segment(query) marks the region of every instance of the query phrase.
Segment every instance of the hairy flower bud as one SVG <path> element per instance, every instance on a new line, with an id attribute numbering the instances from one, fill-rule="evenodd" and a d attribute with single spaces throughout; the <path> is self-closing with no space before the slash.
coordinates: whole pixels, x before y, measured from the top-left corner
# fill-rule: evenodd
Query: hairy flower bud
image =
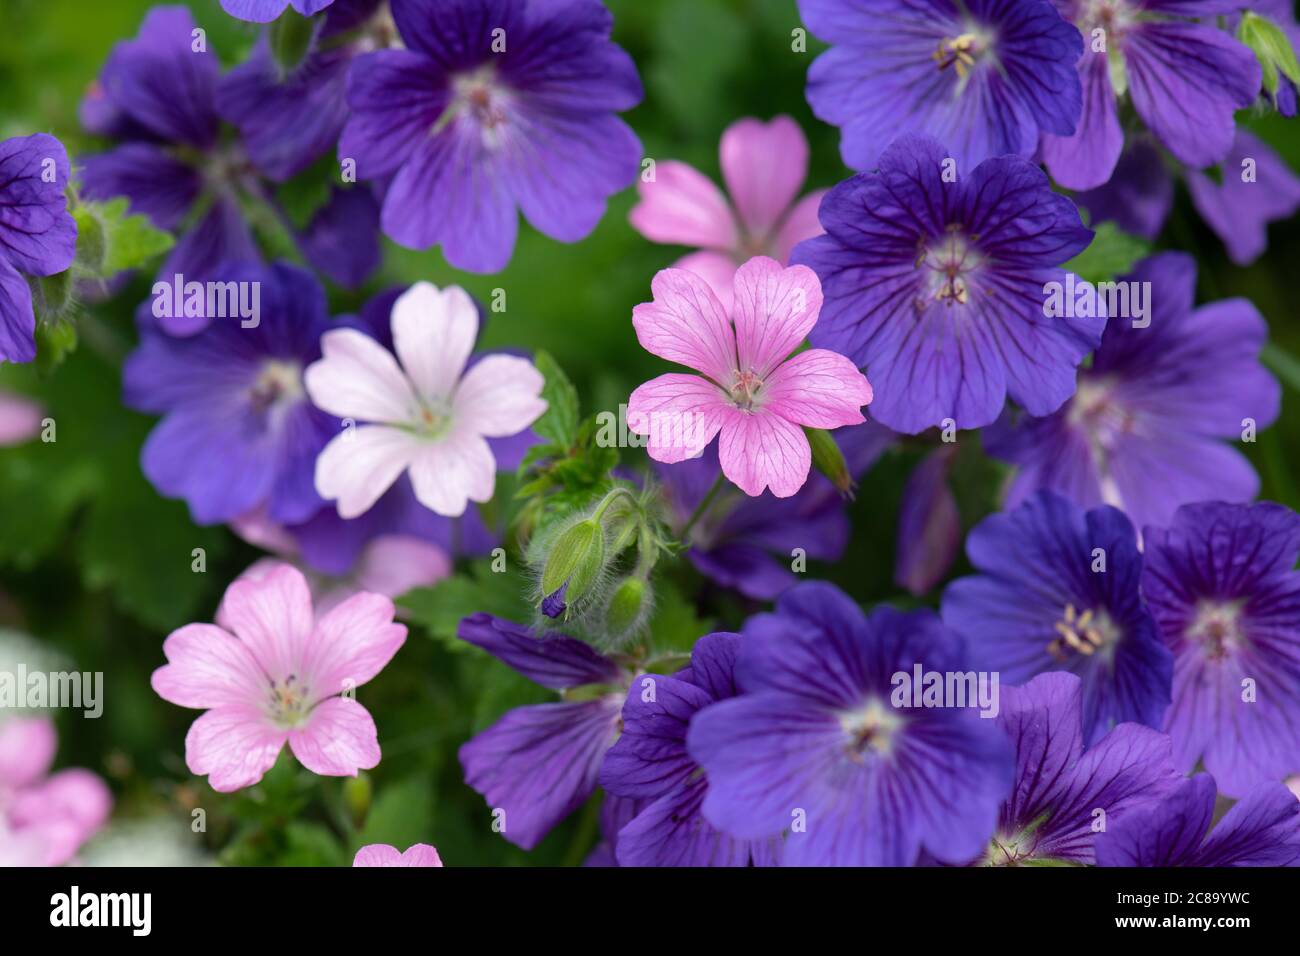
<path id="1" fill-rule="evenodd" d="M 585 597 L 597 582 L 605 563 L 605 530 L 599 521 L 593 518 L 586 518 L 567 529 L 557 537 L 544 564 L 541 583 L 543 597 L 542 610 L 548 617 L 557 618 L 564 614 L 569 606 Z"/>

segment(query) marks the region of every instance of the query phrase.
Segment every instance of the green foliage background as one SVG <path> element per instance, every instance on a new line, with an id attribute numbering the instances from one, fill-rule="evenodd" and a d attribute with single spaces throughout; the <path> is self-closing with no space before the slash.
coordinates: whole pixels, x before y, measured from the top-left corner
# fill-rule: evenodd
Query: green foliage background
<path id="1" fill-rule="evenodd" d="M 365 822 L 352 820 L 358 785 L 313 776 L 284 760 L 261 786 L 231 797 L 216 795 L 183 766 L 184 733 L 196 714 L 160 701 L 147 684 L 168 631 L 194 620 L 210 620 L 225 585 L 259 555 L 224 529 L 195 527 L 182 503 L 161 499 L 139 473 L 138 452 L 152 422 L 120 405 L 120 361 L 135 340 L 131 311 L 149 292 L 142 276 L 109 303 L 79 311 L 80 345 L 62 366 L 44 375 L 33 367 L 0 366 L 0 387 L 37 395 L 57 422 L 57 441 L 0 450 L 0 625 L 28 631 L 64 651 L 80 669 L 106 672 L 105 716 L 97 722 L 62 713 L 60 764 L 92 767 L 110 779 L 122 818 L 169 813 L 187 822 L 193 806 L 208 811 L 207 847 L 232 864 L 339 864 L 364 842 L 434 842 L 449 865 L 579 863 L 595 841 L 595 801 L 526 855 L 491 832 L 488 808 L 462 781 L 456 748 L 510 706 L 547 699 L 547 694 L 452 636 L 457 617 L 477 609 L 526 617 L 517 576 L 506 582 L 476 566 L 408 600 L 417 625 L 395 662 L 359 696 L 375 714 L 385 759 L 369 777 L 374 796 Z M 807 188 L 828 187 L 848 175 L 839 158 L 836 131 L 814 120 L 803 98 L 806 67 L 821 47 L 810 37 L 808 53 L 791 52 L 791 30 L 801 25 L 793 0 L 611 0 L 616 38 L 638 62 L 646 89 L 645 102 L 626 117 L 641 137 L 648 157 L 682 159 L 720 180 L 716 146 L 723 128 L 736 118 L 790 113 L 809 135 L 813 158 Z M 413 252 L 387 244 L 382 273 L 356 294 L 330 289 L 336 314 L 352 310 L 374 290 L 419 279 L 460 284 L 485 301 L 497 287 L 507 290 L 508 310 L 489 319 L 484 344 L 550 351 L 578 388 L 584 412 L 616 408 L 634 386 L 664 367 L 637 347 L 630 320 L 632 306 L 649 298 L 649 279 L 683 251 L 646 242 L 626 224 L 634 190 L 614 197 L 604 221 L 587 241 L 563 246 L 524 227 L 508 270 L 493 277 L 458 273 L 435 252 Z M 148 0 L 4 0 L 0 10 L 0 138 L 48 130 L 74 155 L 100 148 L 79 129 L 76 106 L 115 42 L 135 34 Z M 1235 268 L 1179 189 L 1177 205 L 1160 245 L 1192 251 L 1200 263 L 1200 299 L 1250 297 L 1269 320 L 1274 340 L 1267 357 L 1286 385 L 1282 420 L 1248 450 L 1263 478 L 1262 496 L 1300 508 L 1300 361 L 1300 327 L 1293 282 L 1300 257 L 1300 230 L 1295 221 L 1272 226 L 1269 253 L 1248 269 Z M 853 509 L 854 539 L 843 561 L 809 574 L 832 578 L 863 603 L 899 597 L 892 581 L 896 517 L 903 482 L 922 449 L 908 446 L 889 453 L 863 482 Z M 751 608 L 676 569 L 654 629 L 661 642 L 685 648 L 714 623 L 736 628 Z M 995 507 L 1002 470 L 980 456 L 974 441 L 966 443 L 957 471 L 957 492 L 967 528 Z M 190 3 L 214 50 L 227 66 L 238 61 L 256 37 L 256 29 L 224 15 L 213 0 Z M 1241 119 L 1300 170 L 1300 127 L 1274 116 Z M 207 573 L 191 572 L 193 548 L 207 550 Z M 625 451 L 624 463 L 640 464 L 641 451 Z"/>

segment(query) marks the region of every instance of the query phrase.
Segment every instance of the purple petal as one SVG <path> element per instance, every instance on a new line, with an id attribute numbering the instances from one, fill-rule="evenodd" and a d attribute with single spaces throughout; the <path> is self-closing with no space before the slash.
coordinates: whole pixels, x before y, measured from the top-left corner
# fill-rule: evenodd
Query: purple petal
<path id="1" fill-rule="evenodd" d="M 478 613 L 462 619 L 457 633 L 461 639 L 480 647 L 539 685 L 558 690 L 585 684 L 609 683 L 619 679 L 620 673 L 617 666 L 585 643 L 563 635 L 536 636 L 527 628 L 485 613 Z"/>

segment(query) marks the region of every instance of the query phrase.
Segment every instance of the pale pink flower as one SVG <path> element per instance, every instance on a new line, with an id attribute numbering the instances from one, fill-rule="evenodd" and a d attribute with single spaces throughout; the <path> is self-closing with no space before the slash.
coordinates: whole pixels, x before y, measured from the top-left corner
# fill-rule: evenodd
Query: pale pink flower
<path id="1" fill-rule="evenodd" d="M 547 409 L 540 396 L 544 378 L 527 359 L 499 354 L 485 356 L 465 370 L 478 332 L 478 312 L 470 296 L 457 286 L 441 290 L 424 281 L 414 285 L 395 302 L 391 318 L 396 357 L 372 338 L 354 329 L 334 329 L 321 336 L 322 358 L 305 369 L 304 382 L 312 401 L 320 408 L 345 420 L 345 429 L 328 444 L 317 459 L 314 484 L 323 498 L 336 500 L 339 516 L 352 519 L 366 512 L 403 472 L 408 472 L 418 501 L 438 514 L 455 517 L 463 513 L 469 501 L 487 502 L 494 492 L 496 462 L 486 439 L 514 435 L 524 430 Z"/>
<path id="2" fill-rule="evenodd" d="M 192 725 L 186 739 L 186 763 L 193 774 L 206 775 L 215 791 L 228 792 L 257 783 L 275 762 L 286 741 L 297 760 L 315 774 L 354 777 L 359 769 L 375 768 L 381 756 L 374 719 L 350 693 L 376 676 L 405 642 L 407 627 L 393 622 L 394 606 L 389 597 L 360 592 L 317 618 L 305 578 L 297 569 L 283 564 L 261 577 L 236 580 L 226 591 L 216 625 L 191 624 L 174 631 L 163 644 L 168 663 L 152 673 L 152 687 L 164 699 L 181 706 L 207 710 Z"/>
<path id="3" fill-rule="evenodd" d="M 724 130 L 719 149 L 721 170 L 735 208 L 713 181 L 688 164 L 676 161 L 658 162 L 654 181 L 638 183 L 639 201 L 629 215 L 632 226 L 651 241 L 701 248 L 674 263 L 674 267 L 691 271 L 706 279 L 726 309 L 730 310 L 735 269 L 754 255 L 767 255 L 785 264 L 796 243 L 823 233 L 816 213 L 825 189 L 795 200 L 806 178 L 809 150 L 805 136 L 792 118 L 782 115 L 767 123 L 752 118 L 740 119 Z"/>
<path id="4" fill-rule="evenodd" d="M 0 447 L 7 447 L 22 444 L 39 434 L 44 413 L 42 406 L 35 401 L 15 393 L 0 391 Z"/>
<path id="5" fill-rule="evenodd" d="M 687 270 L 665 269 L 652 280 L 653 302 L 635 306 L 632 320 L 641 345 L 653 354 L 696 370 L 702 375 L 665 374 L 636 388 L 628 402 L 628 429 L 648 437 L 647 451 L 655 460 L 672 463 L 696 456 L 718 435 L 722 473 L 751 497 L 760 495 L 767 486 L 777 498 L 793 495 L 806 481 L 811 465 L 810 444 L 801 426 L 828 429 L 865 422 L 859 409 L 873 399 L 871 385 L 847 357 L 824 349 L 811 349 L 791 355 L 815 325 L 823 300 L 817 275 L 806 266 L 783 267 L 771 258 L 755 257 L 737 269 L 731 322 L 716 295 L 702 279 Z"/>
<path id="6" fill-rule="evenodd" d="M 49 774 L 57 747 L 57 736 L 53 723 L 45 717 L 15 717 L 0 724 L 0 866 L 57 866 L 69 862 L 81 846 L 107 821 L 112 805 L 111 792 L 99 776 L 85 769 L 67 769 Z"/>
<path id="7" fill-rule="evenodd" d="M 418 843 L 413 845 L 404 852 L 398 851 L 395 847 L 385 844 L 372 844 L 361 847 L 354 856 L 353 867 L 442 867 L 443 865 L 436 849 L 428 844 Z"/>

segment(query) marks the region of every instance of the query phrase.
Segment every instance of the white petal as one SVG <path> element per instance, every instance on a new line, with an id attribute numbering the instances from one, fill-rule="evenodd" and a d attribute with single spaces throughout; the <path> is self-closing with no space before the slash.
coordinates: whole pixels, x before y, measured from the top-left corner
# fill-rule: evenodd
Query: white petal
<path id="1" fill-rule="evenodd" d="M 416 436 L 402 430 L 379 426 L 369 426 L 347 430 L 335 437 L 322 451 L 316 461 L 315 480 L 317 492 L 327 500 L 337 499 L 338 514 L 348 520 L 365 513 L 396 480 L 418 454 L 422 443 Z"/>
<path id="2" fill-rule="evenodd" d="M 454 416 L 457 423 L 482 435 L 490 437 L 503 437 L 517 434 L 535 421 L 547 409 L 547 404 L 540 396 L 544 382 L 542 374 L 527 359 L 506 355 L 489 355 L 477 362 L 462 379 L 454 398 Z"/>
<path id="3" fill-rule="evenodd" d="M 441 515 L 456 517 L 463 513 L 469 500 L 484 502 L 491 499 L 495 487 L 496 463 L 487 442 L 480 436 L 465 428 L 451 433 L 435 444 L 425 446 L 409 468 L 416 498 L 426 507 Z"/>
<path id="4" fill-rule="evenodd" d="M 308 367 L 304 374 L 304 384 L 313 403 L 319 408 L 336 416 L 370 422 L 401 423 L 417 420 L 419 405 L 410 383 L 392 355 L 372 338 L 354 329 L 333 329 L 321 337 L 322 358 Z"/>
<path id="5" fill-rule="evenodd" d="M 400 296 L 394 303 L 391 320 L 395 348 L 407 375 L 419 393 L 426 399 L 444 399 L 451 395 L 470 355 L 478 332 L 478 314 L 474 303 L 463 289 L 453 286 L 441 291 L 428 282 L 418 282 Z"/>

